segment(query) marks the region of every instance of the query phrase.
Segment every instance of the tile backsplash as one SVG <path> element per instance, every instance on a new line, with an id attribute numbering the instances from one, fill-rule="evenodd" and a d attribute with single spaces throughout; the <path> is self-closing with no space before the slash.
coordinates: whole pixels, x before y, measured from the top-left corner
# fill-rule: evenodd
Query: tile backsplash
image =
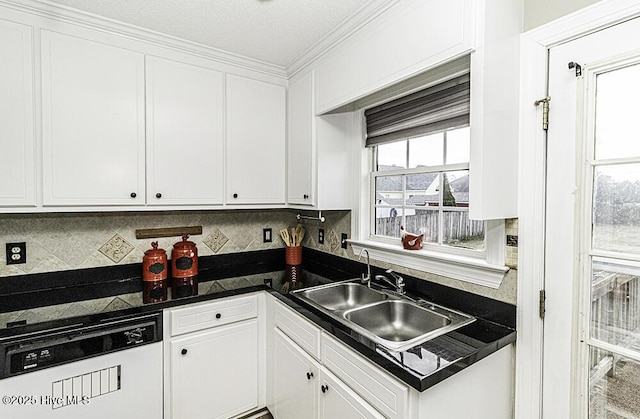
<path id="1" fill-rule="evenodd" d="M 204 256 L 216 254 L 268 249 L 284 245 L 278 237 L 270 243 L 263 243 L 263 228 L 272 228 L 274 232 L 297 223 L 294 213 L 288 210 L 265 210 L 259 211 L 238 210 L 232 211 L 150 212 L 120 213 L 45 214 L 15 215 L 0 215 L 0 243 L 22 241 L 27 245 L 27 264 L 7 265 L 4 245 L 0 251 L 0 276 L 18 275 L 142 262 L 145 251 L 151 248 L 151 242 L 157 240 L 170 257 L 173 244 L 180 241 L 180 237 L 173 237 L 154 239 L 136 239 L 135 231 L 139 229 L 191 226 L 202 226 L 203 234 L 191 236 L 189 240 L 196 242 L 199 255 Z"/>
<path id="2" fill-rule="evenodd" d="M 189 226 L 202 226 L 202 235 L 191 236 L 190 240 L 196 243 L 200 256 L 284 247 L 278 232 L 283 228 L 295 226 L 298 222 L 295 216 L 301 211 L 285 209 L 267 210 L 233 210 L 113 213 L 34 214 L 0 214 L 0 244 L 10 242 L 27 242 L 27 263 L 6 265 L 5 246 L 0 246 L 0 277 L 141 262 L 145 251 L 151 248 L 151 239 L 138 240 L 135 236 L 135 230 L 143 229 Z M 327 222 L 301 220 L 306 231 L 303 246 L 357 260 L 350 247 L 343 249 L 340 245 L 341 233 L 351 233 L 350 211 L 328 211 L 323 213 Z M 512 268 L 497 290 L 398 266 L 371 261 L 375 265 L 384 268 L 392 268 L 396 271 L 512 304 L 516 302 L 517 264 L 517 247 L 507 245 L 506 264 Z M 179 241 L 180 237 L 157 238 L 160 247 L 170 255 L 173 244 Z M 517 219 L 507 220 L 507 235 L 517 238 Z M 274 238 L 271 242 L 263 243 L 263 232 L 264 228 L 272 228 Z M 318 242 L 318 228 L 325 230 L 324 244 Z M 317 216 L 317 212 L 303 212 L 304 215 Z"/>

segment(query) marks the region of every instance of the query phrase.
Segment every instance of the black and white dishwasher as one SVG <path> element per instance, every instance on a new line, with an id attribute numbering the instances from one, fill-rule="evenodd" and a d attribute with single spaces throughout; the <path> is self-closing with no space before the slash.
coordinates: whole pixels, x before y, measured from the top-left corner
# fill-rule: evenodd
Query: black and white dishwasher
<path id="1" fill-rule="evenodd" d="M 28 418 L 101 419 L 125 418 L 148 419 L 161 419 L 163 415 L 162 354 L 162 311 L 129 315 L 83 318 L 78 323 L 62 322 L 59 328 L 54 322 L 45 329 L 25 328 L 24 332 L 0 337 L 0 418 L 24 419 Z"/>

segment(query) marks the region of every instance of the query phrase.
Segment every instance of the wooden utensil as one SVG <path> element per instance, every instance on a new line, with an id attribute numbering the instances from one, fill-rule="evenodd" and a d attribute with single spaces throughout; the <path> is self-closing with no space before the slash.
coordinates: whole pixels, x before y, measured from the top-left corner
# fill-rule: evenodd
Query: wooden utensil
<path id="1" fill-rule="evenodd" d="M 291 237 L 290 237 L 288 229 L 285 228 L 280 231 L 280 234 L 286 246 L 291 246 Z"/>

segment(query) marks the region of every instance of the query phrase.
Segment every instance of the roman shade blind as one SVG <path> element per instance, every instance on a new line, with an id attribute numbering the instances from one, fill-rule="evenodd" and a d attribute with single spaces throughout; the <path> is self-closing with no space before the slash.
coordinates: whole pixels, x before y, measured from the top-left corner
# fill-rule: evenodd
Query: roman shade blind
<path id="1" fill-rule="evenodd" d="M 384 104 L 376 106 L 365 111 L 366 127 L 366 146 L 369 147 L 408 138 L 426 135 L 447 129 L 469 125 L 470 95 L 470 78 L 468 73 Z"/>

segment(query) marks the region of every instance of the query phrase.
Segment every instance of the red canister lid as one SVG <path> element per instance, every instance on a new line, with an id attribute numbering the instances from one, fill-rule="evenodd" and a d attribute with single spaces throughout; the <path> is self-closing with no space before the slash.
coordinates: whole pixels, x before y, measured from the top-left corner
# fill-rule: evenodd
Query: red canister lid
<path id="1" fill-rule="evenodd" d="M 174 249 L 179 250 L 191 249 L 195 249 L 196 248 L 196 244 L 192 241 L 188 241 L 189 235 L 183 235 L 182 237 L 182 241 L 177 242 L 173 245 Z"/>
<path id="2" fill-rule="evenodd" d="M 151 257 L 155 256 L 159 256 L 166 255 L 166 251 L 164 249 L 158 248 L 158 243 L 159 242 L 155 241 L 151 243 L 152 249 L 146 250 L 145 252 L 145 256 L 151 256 Z"/>

